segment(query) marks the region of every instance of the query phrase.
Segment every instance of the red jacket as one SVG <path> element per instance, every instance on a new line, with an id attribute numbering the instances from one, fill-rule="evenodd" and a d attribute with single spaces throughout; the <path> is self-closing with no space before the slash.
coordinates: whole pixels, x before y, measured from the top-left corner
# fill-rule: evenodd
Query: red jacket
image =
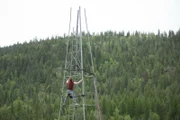
<path id="1" fill-rule="evenodd" d="M 70 81 L 69 80 L 67 84 L 68 90 L 73 90 L 74 82 L 72 81 L 73 82 Z"/>

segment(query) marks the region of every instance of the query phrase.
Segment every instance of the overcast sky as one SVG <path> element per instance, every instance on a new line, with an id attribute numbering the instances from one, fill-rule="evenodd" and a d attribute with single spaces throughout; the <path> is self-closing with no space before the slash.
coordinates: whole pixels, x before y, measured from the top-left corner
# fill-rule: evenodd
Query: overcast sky
<path id="1" fill-rule="evenodd" d="M 44 39 L 45 38 L 58 35 L 58 36 L 62 36 L 64 33 L 68 34 L 68 29 L 69 15 L 70 7 L 72 7 L 72 26 L 75 26 L 76 17 L 78 6 L 81 6 L 82 10 L 86 8 L 87 17 L 89 29 L 91 33 L 93 32 L 98 33 L 104 31 L 110 30 L 115 31 L 120 31 L 124 30 L 125 32 L 129 31 L 132 32 L 136 30 L 143 32 L 153 32 L 157 33 L 160 28 L 161 32 L 171 30 L 177 31 L 180 27 L 180 0 L 87 0 L 26 0 L 0 0 L 0 47 L 11 45 L 17 43 L 17 42 L 22 43 L 34 39 L 35 37 Z M 84 18 L 81 19 L 84 21 Z"/>

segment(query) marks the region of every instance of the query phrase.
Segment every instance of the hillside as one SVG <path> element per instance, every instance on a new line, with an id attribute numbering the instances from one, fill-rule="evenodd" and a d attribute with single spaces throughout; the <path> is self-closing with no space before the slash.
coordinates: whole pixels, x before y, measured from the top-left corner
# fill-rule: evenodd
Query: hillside
<path id="1" fill-rule="evenodd" d="M 98 91 L 103 120 L 174 120 L 180 120 L 180 29 L 176 34 L 172 31 L 161 33 L 159 32 L 157 36 L 153 33 L 141 33 L 136 31 L 131 36 L 128 32 L 125 36 L 123 31 L 118 33 L 109 31 L 95 35 L 90 36 L 91 40 L 95 66 L 95 72 L 97 77 L 98 87 Z M 65 56 L 65 43 L 68 38 L 57 37 L 43 40 L 34 40 L 28 43 L 16 44 L 12 46 L 0 48 L 0 120 L 54 120 L 58 118 L 59 103 L 60 99 L 59 96 L 61 88 Z M 87 56 L 83 56 L 87 59 Z"/>

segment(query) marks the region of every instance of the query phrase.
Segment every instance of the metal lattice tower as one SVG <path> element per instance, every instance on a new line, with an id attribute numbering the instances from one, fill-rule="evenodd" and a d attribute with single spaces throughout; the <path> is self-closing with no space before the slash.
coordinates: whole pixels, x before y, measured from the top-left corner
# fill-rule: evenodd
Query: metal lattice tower
<path id="1" fill-rule="evenodd" d="M 82 36 L 81 25 L 81 9 L 79 6 L 79 11 L 78 9 L 77 14 L 76 31 L 71 32 L 71 13 L 72 9 L 70 9 L 70 19 L 69 24 L 68 39 L 66 42 L 66 49 L 65 66 L 63 80 L 61 92 L 60 107 L 59 111 L 58 120 L 85 120 L 88 118 L 97 120 L 101 120 L 101 113 L 98 98 L 96 82 L 96 78 L 94 72 L 94 66 L 92 53 L 91 48 L 91 43 L 90 43 L 88 27 L 87 22 L 86 11 L 84 8 L 84 13 L 86 28 L 87 34 Z M 72 99 L 69 96 L 65 106 L 64 104 L 63 106 L 66 92 L 67 89 L 65 84 L 66 80 L 71 76 L 72 76 L 73 80 L 78 81 L 81 79 L 85 80 L 80 84 L 75 86 L 74 91 L 76 99 L 79 104 L 79 106 L 75 106 Z M 84 55 L 84 54 L 86 50 L 86 55 Z"/>

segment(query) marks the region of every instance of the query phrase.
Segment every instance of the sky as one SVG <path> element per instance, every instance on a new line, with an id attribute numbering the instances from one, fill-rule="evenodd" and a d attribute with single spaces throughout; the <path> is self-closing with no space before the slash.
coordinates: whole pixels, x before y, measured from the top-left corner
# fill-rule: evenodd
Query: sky
<path id="1" fill-rule="evenodd" d="M 0 47 L 12 45 L 18 43 L 28 42 L 36 38 L 39 39 L 44 39 L 48 37 L 57 36 L 63 36 L 64 34 L 68 34 L 69 21 L 70 17 L 70 8 L 72 8 L 72 19 L 71 26 L 75 28 L 76 21 L 77 11 L 80 5 L 81 6 L 82 18 L 82 30 L 85 31 L 84 15 L 83 11 L 86 7 L 86 11 L 88 26 L 90 33 L 98 33 L 110 30 L 120 32 L 118 31 L 132 32 L 136 31 L 145 32 L 152 32 L 157 33 L 158 29 L 162 32 L 172 30 L 176 32 L 180 27 L 180 0 L 0 0 Z"/>

